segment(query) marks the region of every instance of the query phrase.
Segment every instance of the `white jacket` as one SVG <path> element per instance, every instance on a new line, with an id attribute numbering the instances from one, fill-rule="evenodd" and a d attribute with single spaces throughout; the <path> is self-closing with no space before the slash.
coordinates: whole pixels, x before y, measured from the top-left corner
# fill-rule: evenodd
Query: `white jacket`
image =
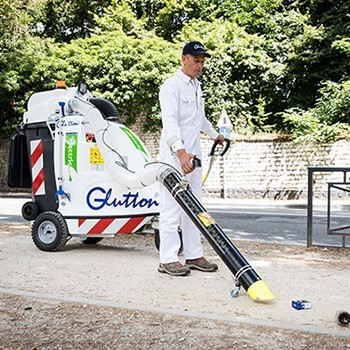
<path id="1" fill-rule="evenodd" d="M 219 134 L 205 117 L 204 102 L 200 83 L 197 79 L 193 80 L 179 69 L 175 75 L 166 80 L 160 90 L 159 97 L 161 109 L 162 122 L 163 126 L 160 143 L 160 161 L 168 161 L 172 158 L 169 143 L 171 144 L 172 151 L 175 152 L 183 147 L 187 153 L 192 153 L 201 159 L 200 136 L 201 131 L 208 135 L 210 138 L 215 139 Z"/>

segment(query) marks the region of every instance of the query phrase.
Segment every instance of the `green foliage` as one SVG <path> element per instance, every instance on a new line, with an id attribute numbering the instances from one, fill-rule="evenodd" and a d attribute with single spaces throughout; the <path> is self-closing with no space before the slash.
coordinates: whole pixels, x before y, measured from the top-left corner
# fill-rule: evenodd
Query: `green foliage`
<path id="1" fill-rule="evenodd" d="M 134 122 L 139 115 L 146 115 L 146 128 L 151 129 L 159 125 L 158 91 L 162 82 L 180 66 L 181 48 L 186 41 L 197 40 L 204 42 L 212 55 L 207 61 L 201 79 L 206 96 L 207 115 L 215 123 L 225 107 L 237 132 L 248 133 L 278 131 L 291 134 L 298 140 L 329 140 L 347 136 L 350 110 L 349 101 L 350 42 L 349 37 L 350 18 L 348 14 L 349 0 L 303 0 L 134 0 L 0 0 L 0 116 L 5 115 L 6 119 L 0 117 L 0 130 L 6 134 L 21 120 L 28 97 L 34 92 L 53 88 L 57 80 L 63 79 L 72 87 L 82 80 L 86 81 L 95 95 L 109 99 L 116 104 L 127 124 Z"/>
<path id="2" fill-rule="evenodd" d="M 349 59 L 350 59 L 350 38 L 348 37 L 346 37 L 339 40 L 335 40 L 332 44 L 332 47 L 340 53 L 344 55 Z"/>
<path id="3" fill-rule="evenodd" d="M 23 105 L 24 93 L 28 88 L 26 84 L 26 77 L 32 65 L 33 53 L 35 57 L 37 53 L 33 51 L 30 45 L 32 38 L 29 34 L 29 26 L 28 24 L 31 20 L 31 15 L 40 3 L 40 0 L 1 0 L 0 4 L 0 69 L 0 129 L 5 136 L 10 133 L 13 128 L 13 124 L 17 123 L 23 110 Z"/>
<path id="4" fill-rule="evenodd" d="M 296 140 L 326 142 L 335 140 L 341 138 L 349 138 L 350 134 L 350 80 L 343 83 L 338 83 L 328 82 L 321 88 L 320 92 L 321 96 L 318 100 L 315 107 L 306 111 L 294 109 L 285 111 L 282 117 L 285 123 L 285 131 L 292 133 Z"/>
<path id="5" fill-rule="evenodd" d="M 289 59 L 287 68 L 289 80 L 292 82 L 291 89 L 291 104 L 301 106 L 305 108 L 313 107 L 316 101 L 320 95 L 319 90 L 322 84 L 328 80 L 338 82 L 349 77 L 350 71 L 350 64 L 349 55 L 337 45 L 345 39 L 349 38 L 350 18 L 348 15 L 350 3 L 348 0 L 335 0 L 331 1 L 327 0 L 303 0 L 302 2 L 307 8 L 309 19 L 308 23 L 310 28 L 306 34 L 295 48 L 293 56 Z"/>
<path id="6" fill-rule="evenodd" d="M 160 84 L 169 76 L 169 71 L 174 71 L 178 63 L 178 59 L 174 59 L 178 51 L 171 45 L 155 36 L 139 38 L 127 36 L 121 31 L 94 36 L 88 40 L 77 42 L 77 46 L 73 50 L 81 50 L 80 60 L 76 60 L 76 54 L 72 58 L 72 65 L 78 67 L 79 77 L 87 81 L 95 93 L 114 102 L 128 123 L 134 122 L 138 115 L 145 113 L 150 123 L 146 128 L 152 127 L 152 121 L 156 123 L 159 118 L 158 94 Z M 95 59 L 91 62 L 91 54 Z M 86 56 L 86 52 L 91 53 Z"/>
<path id="7" fill-rule="evenodd" d="M 104 9 L 111 4 L 111 0 L 37 0 L 41 5 L 34 14 L 31 24 L 32 30 L 38 34 L 36 35 L 46 38 L 53 38 L 58 42 L 68 42 L 74 39 L 88 37 L 96 26 L 96 19 L 104 14 Z"/>
<path id="8" fill-rule="evenodd" d="M 125 34 L 129 36 L 133 36 L 141 38 L 144 37 L 152 37 L 156 36 L 153 30 L 147 28 L 148 26 L 147 19 L 142 17 L 143 18 L 138 18 L 137 14 L 135 14 L 133 10 L 133 6 L 130 5 L 127 0 L 112 0 L 112 4 L 107 8 L 106 8 L 104 16 L 96 18 L 97 28 L 95 29 L 95 33 L 110 32 L 122 30 L 121 31 Z"/>
<path id="9" fill-rule="evenodd" d="M 55 45 L 48 47 L 49 51 L 36 63 L 35 68 L 29 78 L 34 83 L 41 81 L 46 88 L 54 85 L 55 81 L 59 79 L 64 80 L 71 86 L 76 84 L 80 81 L 86 81 L 94 95 L 105 98 L 115 103 L 126 123 L 133 123 L 140 114 L 146 115 L 149 122 L 144 128 L 151 128 L 159 122 L 159 106 L 155 103 L 158 99 L 159 86 L 169 74 L 169 67 L 174 66 L 174 70 L 179 60 L 172 59 L 178 52 L 173 46 L 153 35 L 146 33 L 142 36 L 140 32 L 138 33 L 140 37 L 128 36 L 120 29 L 112 32 L 102 32 L 85 39 L 80 39 L 59 46 Z"/>
<path id="10" fill-rule="evenodd" d="M 131 0 L 127 0 L 129 6 L 136 15 L 138 19 L 144 20 L 145 24 L 145 29 L 150 30 L 154 30 L 157 35 L 171 42 L 181 31 L 184 25 L 192 19 L 204 19 L 204 13 L 208 13 L 209 9 L 213 10 L 215 9 L 208 0 Z"/>
<path id="11" fill-rule="evenodd" d="M 282 131 L 289 134 L 290 132 L 293 136 L 297 141 L 305 141 L 305 139 L 314 139 L 314 131 L 319 129 L 319 122 L 314 114 L 308 111 L 304 111 L 297 108 L 293 108 L 285 111 L 282 114 L 282 118 L 284 122 L 284 128 Z"/>
<path id="12" fill-rule="evenodd" d="M 271 22 L 275 23 L 274 34 L 266 35 L 250 34 L 242 27 L 232 22 L 217 20 L 210 22 L 196 20 L 191 21 L 184 26 L 182 35 L 176 39 L 182 43 L 191 39 L 202 39 L 210 50 L 212 58 L 207 61 L 202 79 L 203 85 L 207 93 L 207 113 L 213 120 L 217 120 L 223 107 L 227 110 L 239 132 L 251 133 L 258 130 L 263 131 L 270 129 L 275 125 L 280 126 L 281 121 L 277 114 L 283 111 L 288 105 L 288 91 L 285 74 L 285 62 L 293 47 L 289 42 L 291 37 L 303 32 L 304 26 L 302 22 L 303 16 L 294 12 L 289 17 L 276 16 Z M 280 23 L 289 23 L 288 30 L 280 30 Z M 272 39 L 278 35 L 279 41 Z"/>
<path id="13" fill-rule="evenodd" d="M 270 32 L 270 26 L 271 22 L 269 18 L 275 15 L 280 7 L 283 0 L 219 0 L 213 1 L 216 5 L 215 17 L 231 21 L 241 26 L 245 27 L 247 32 L 251 34 L 262 34 Z"/>
<path id="14" fill-rule="evenodd" d="M 323 87 L 320 90 L 321 98 L 317 101 L 316 106 L 314 110 L 320 121 L 329 125 L 339 123 L 343 123 L 350 124 L 350 81 L 346 81 L 342 83 L 335 83 L 330 81 L 325 83 Z"/>

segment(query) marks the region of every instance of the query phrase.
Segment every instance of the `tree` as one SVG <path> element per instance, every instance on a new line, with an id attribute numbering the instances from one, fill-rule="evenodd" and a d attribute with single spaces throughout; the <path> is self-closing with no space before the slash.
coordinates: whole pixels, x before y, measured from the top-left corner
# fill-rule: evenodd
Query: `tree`
<path id="1" fill-rule="evenodd" d="M 307 141 L 328 142 L 343 138 L 349 139 L 350 131 L 350 81 L 345 81 L 342 83 L 327 82 L 320 88 L 320 96 L 316 102 L 315 107 L 307 110 L 294 109 L 286 110 L 282 115 L 284 122 L 284 130 L 293 134 L 293 138 L 297 141 Z"/>
<path id="2" fill-rule="evenodd" d="M 336 43 L 343 38 L 348 38 L 350 34 L 350 18 L 347 13 L 350 6 L 350 0 L 313 0 L 311 1 L 302 1 L 308 3 L 307 10 L 308 8 L 310 18 L 309 23 L 311 28 L 295 47 L 294 53 L 288 60 L 288 68 L 286 73 L 290 86 L 291 93 L 290 100 L 290 105 L 306 108 L 314 106 L 316 101 L 320 96 L 319 90 L 323 83 L 327 81 L 339 82 L 350 76 L 350 55 L 343 50 Z"/>
<path id="3" fill-rule="evenodd" d="M 189 22 L 192 19 L 207 19 L 205 12 L 210 9 L 214 10 L 216 6 L 210 5 L 210 1 L 204 0 L 135 0 L 128 0 L 128 5 L 136 15 L 138 19 L 144 20 L 145 24 L 145 29 L 150 30 L 154 30 L 157 35 L 169 41 L 173 41 L 176 36 L 180 33 L 185 23 Z"/>
<path id="4" fill-rule="evenodd" d="M 41 0 L 41 7 L 36 12 L 32 22 L 31 23 L 32 30 L 38 35 L 44 38 L 53 38 L 58 42 L 68 42 L 74 39 L 88 37 L 96 28 L 96 24 L 97 18 L 103 15 L 105 10 L 112 2 L 112 0 Z"/>
<path id="5" fill-rule="evenodd" d="M 47 42 L 45 54 L 39 55 L 37 60 L 28 79 L 38 89 L 52 88 L 56 80 L 61 79 L 66 81 L 68 85 L 75 86 L 80 80 L 88 83 L 92 92 L 97 96 L 103 97 L 115 103 L 126 123 L 133 123 L 138 116 L 144 115 L 148 118 L 145 128 L 151 128 L 155 125 L 159 125 L 159 115 L 158 96 L 159 86 L 165 79 L 178 65 L 180 54 L 175 46 L 158 37 L 153 33 L 143 29 L 143 24 L 124 4 L 106 9 L 106 15 L 98 21 L 100 29 L 88 38 L 83 38 L 60 44 Z"/>
<path id="6" fill-rule="evenodd" d="M 158 90 L 162 82 L 179 67 L 182 45 L 188 40 L 200 40 L 207 46 L 213 57 L 207 61 L 201 80 L 207 95 L 207 116 L 215 122 L 223 107 L 228 111 L 236 128 L 243 133 L 277 130 L 297 130 L 296 123 L 329 127 L 346 123 L 348 110 L 347 89 L 340 93 L 338 87 L 349 80 L 350 51 L 348 10 L 350 0 L 197 0 L 86 0 L 0 0 L 0 114 L 8 116 L 7 122 L 1 121 L 0 129 L 8 131 L 22 116 L 28 96 L 34 92 L 53 88 L 57 79 L 64 79 L 71 87 L 83 79 L 88 82 L 93 93 L 110 100 L 116 104 L 127 123 L 132 123 L 139 114 L 147 116 L 147 129 L 159 124 Z M 332 98 L 340 102 L 336 107 L 332 102 Z M 329 117 L 323 120 L 320 111 Z"/>
<path id="7" fill-rule="evenodd" d="M 24 88 L 26 74 L 31 65 L 31 58 L 26 49 L 30 47 L 26 45 L 30 40 L 28 23 L 31 19 L 31 15 L 34 11 L 39 0 L 1 0 L 0 3 L 0 79 L 0 129 L 6 134 L 11 131 L 13 122 L 11 118 L 19 119 L 18 109 Z"/>

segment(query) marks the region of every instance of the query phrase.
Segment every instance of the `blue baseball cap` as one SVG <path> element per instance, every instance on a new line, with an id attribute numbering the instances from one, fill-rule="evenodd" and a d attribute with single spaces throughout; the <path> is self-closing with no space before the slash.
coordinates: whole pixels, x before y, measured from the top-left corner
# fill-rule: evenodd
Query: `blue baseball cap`
<path id="1" fill-rule="evenodd" d="M 186 55 L 189 54 L 193 56 L 202 55 L 202 54 L 209 58 L 211 57 L 211 55 L 207 53 L 205 48 L 203 44 L 197 41 L 191 41 L 186 44 L 183 49 L 182 55 Z"/>

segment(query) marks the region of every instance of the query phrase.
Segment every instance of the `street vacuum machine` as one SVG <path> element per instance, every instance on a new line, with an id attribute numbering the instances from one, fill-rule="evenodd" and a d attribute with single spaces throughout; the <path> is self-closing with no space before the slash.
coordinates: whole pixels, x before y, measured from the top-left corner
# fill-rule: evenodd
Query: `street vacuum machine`
<path id="1" fill-rule="evenodd" d="M 32 221 L 32 238 L 35 245 L 43 251 L 57 251 L 63 248 L 67 241 L 73 237 L 80 238 L 85 244 L 94 244 L 105 238 L 121 234 L 140 232 L 146 227 L 152 227 L 156 230 L 160 201 L 159 186 L 165 186 L 201 232 L 215 251 L 234 275 L 236 286 L 231 295 L 236 296 L 240 287 L 244 288 L 252 299 L 258 301 L 269 301 L 275 298 L 266 285 L 233 244 L 213 218 L 205 209 L 192 192 L 184 175 L 168 164 L 154 161 L 143 142 L 128 128 L 120 122 L 118 111 L 114 104 L 105 99 L 92 96 L 85 83 L 79 83 L 77 87 L 66 88 L 64 81 L 53 90 L 34 93 L 29 99 L 22 123 L 11 137 L 8 182 L 10 187 L 31 188 L 32 200 L 22 206 L 22 216 L 27 220 Z"/>

